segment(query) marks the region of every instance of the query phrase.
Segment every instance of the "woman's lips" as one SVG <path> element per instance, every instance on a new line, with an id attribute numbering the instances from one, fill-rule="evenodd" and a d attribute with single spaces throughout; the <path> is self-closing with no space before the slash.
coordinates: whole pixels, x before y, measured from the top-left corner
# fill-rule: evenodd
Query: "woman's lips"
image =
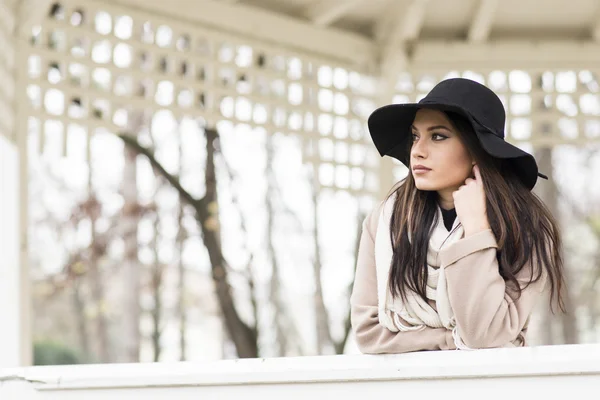
<path id="1" fill-rule="evenodd" d="M 431 169 L 423 168 L 416 168 L 412 171 L 416 174 L 423 174 L 431 171 Z"/>

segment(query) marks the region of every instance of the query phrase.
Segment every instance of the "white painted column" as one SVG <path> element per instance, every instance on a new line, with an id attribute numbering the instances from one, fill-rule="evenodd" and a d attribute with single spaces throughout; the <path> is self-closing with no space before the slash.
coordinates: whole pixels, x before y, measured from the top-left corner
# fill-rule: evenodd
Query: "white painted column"
<path id="1" fill-rule="evenodd" d="M 23 283 L 21 278 L 20 235 L 20 210 L 19 159 L 17 147 L 4 136 L 0 134 L 0 367 L 13 367 L 23 365 L 22 353 L 23 337 L 21 333 L 23 312 L 23 303 L 21 299 L 21 288 Z"/>

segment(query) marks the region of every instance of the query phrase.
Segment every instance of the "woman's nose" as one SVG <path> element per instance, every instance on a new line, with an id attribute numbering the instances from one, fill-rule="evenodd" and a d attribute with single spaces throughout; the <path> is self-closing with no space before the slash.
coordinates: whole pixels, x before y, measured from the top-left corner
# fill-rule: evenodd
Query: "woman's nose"
<path id="1" fill-rule="evenodd" d="M 413 144 L 411 150 L 411 156 L 415 157 L 416 158 L 426 158 L 428 153 L 427 147 L 424 140 L 416 140 Z"/>

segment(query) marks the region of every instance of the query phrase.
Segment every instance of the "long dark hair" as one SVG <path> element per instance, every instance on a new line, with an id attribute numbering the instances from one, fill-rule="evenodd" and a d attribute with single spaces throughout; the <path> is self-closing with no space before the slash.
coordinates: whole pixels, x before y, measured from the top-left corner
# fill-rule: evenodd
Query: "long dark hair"
<path id="1" fill-rule="evenodd" d="M 555 219 L 540 199 L 523 184 L 510 163 L 505 160 L 491 157 L 483 150 L 469 121 L 461 115 L 447 112 L 446 114 L 456 129 L 462 141 L 479 167 L 484 184 L 488 220 L 498 243 L 497 259 L 499 266 L 499 273 L 518 298 L 524 288 L 540 279 L 545 274 L 551 290 L 550 305 L 553 312 L 553 302 L 557 303 L 561 311 L 565 311 L 562 292 L 564 287 L 562 247 L 562 239 Z M 438 194 L 434 191 L 423 191 L 416 188 L 411 172 L 387 197 L 396 195 L 390 226 L 390 235 L 393 251 L 389 282 L 392 295 L 406 300 L 407 289 L 415 292 L 426 301 L 427 263 L 427 251 L 433 228 L 437 223 Z M 520 285 L 517 276 L 532 259 L 537 260 L 524 287 Z M 410 152 L 411 140 L 406 151 Z"/>

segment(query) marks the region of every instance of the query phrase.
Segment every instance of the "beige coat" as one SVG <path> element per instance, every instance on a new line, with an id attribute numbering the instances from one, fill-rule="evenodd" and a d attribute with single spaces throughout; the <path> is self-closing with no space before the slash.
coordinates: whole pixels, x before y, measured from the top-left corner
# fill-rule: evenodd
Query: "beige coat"
<path id="1" fill-rule="evenodd" d="M 486 230 L 462 239 L 440 251 L 441 268 L 445 268 L 450 305 L 454 311 L 458 331 L 465 345 L 471 348 L 487 348 L 509 346 L 524 346 L 529 316 L 537 300 L 545 287 L 545 279 L 541 279 L 523 290 L 520 298 L 516 301 L 512 293 L 508 293 L 504 280 L 499 274 L 496 256 L 497 242 L 491 230 Z M 379 323 L 378 312 L 377 285 L 374 250 L 374 241 L 382 202 L 365 219 L 363 223 L 354 285 L 351 297 L 351 320 L 357 344 L 361 352 L 370 354 L 410 352 L 424 350 L 444 350 L 455 349 L 452 332 L 445 328 L 425 328 L 419 331 L 393 332 Z M 527 282 L 531 272 L 531 267 L 522 270 L 518 277 L 521 282 Z"/>

